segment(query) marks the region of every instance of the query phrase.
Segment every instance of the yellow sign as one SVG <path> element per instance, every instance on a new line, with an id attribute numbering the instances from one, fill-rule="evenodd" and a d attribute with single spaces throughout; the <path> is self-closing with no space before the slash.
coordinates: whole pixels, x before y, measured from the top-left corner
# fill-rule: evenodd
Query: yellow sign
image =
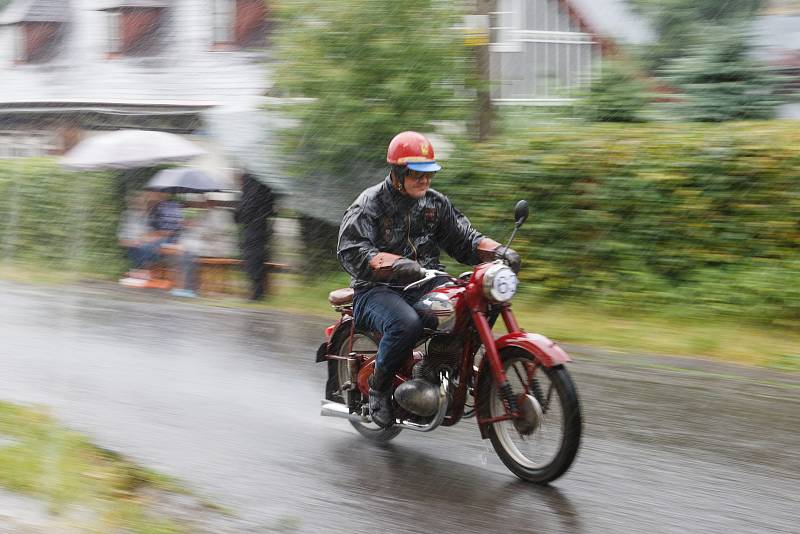
<path id="1" fill-rule="evenodd" d="M 485 30 L 476 28 L 468 28 L 463 30 L 464 36 L 464 42 L 466 46 L 486 46 L 490 43 L 489 32 Z"/>

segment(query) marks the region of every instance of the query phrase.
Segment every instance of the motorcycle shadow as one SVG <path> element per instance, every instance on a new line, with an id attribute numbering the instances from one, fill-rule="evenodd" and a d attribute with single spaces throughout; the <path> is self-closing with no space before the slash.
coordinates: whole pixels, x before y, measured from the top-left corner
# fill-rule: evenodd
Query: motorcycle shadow
<path id="1" fill-rule="evenodd" d="M 558 532 L 581 533 L 583 529 L 580 515 L 570 499 L 564 491 L 554 486 L 536 486 L 517 479 L 511 474 L 485 467 L 432 455 L 415 447 L 396 442 L 379 448 L 360 440 L 343 440 L 331 450 L 333 461 L 338 463 L 340 487 L 355 493 L 356 501 L 374 516 L 397 520 L 398 513 L 407 512 L 405 520 L 419 520 L 427 531 L 452 531 L 454 524 L 469 525 L 469 531 L 495 530 L 499 527 L 505 532 Z M 420 516 L 420 505 L 430 512 Z"/>

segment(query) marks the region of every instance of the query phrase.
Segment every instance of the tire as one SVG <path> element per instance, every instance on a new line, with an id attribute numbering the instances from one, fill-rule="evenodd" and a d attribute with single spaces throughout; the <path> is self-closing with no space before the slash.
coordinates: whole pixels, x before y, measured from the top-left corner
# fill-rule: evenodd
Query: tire
<path id="1" fill-rule="evenodd" d="M 368 423 L 350 420 L 350 423 L 362 436 L 375 443 L 386 443 L 394 438 L 401 432 L 402 428 L 398 427 L 392 427 L 385 429 L 373 423 Z M 377 347 L 378 343 L 373 335 L 356 330 L 353 342 L 353 350 L 357 352 L 377 352 Z M 338 360 L 335 388 L 339 390 L 340 384 L 347 380 L 348 374 L 347 363 L 343 360 Z M 342 336 L 337 352 L 341 356 L 347 356 L 349 347 L 349 336 Z"/>
<path id="2" fill-rule="evenodd" d="M 537 484 L 546 484 L 562 476 L 573 463 L 579 448 L 582 430 L 582 417 L 577 391 L 567 370 L 561 365 L 549 368 L 538 365 L 532 355 L 518 348 L 505 348 L 500 355 L 515 397 L 524 393 L 525 383 L 529 384 L 528 391 L 537 401 L 543 413 L 541 425 L 526 436 L 517 431 L 512 421 L 500 421 L 487 426 L 487 434 L 495 451 L 506 467 L 522 480 Z M 503 402 L 490 370 L 486 369 L 481 375 L 478 387 L 478 412 L 481 420 L 505 415 Z M 533 370 L 533 380 L 528 380 L 526 375 L 519 370 Z M 548 448 L 547 438 L 553 443 Z M 557 435 L 552 430 L 559 428 Z"/>

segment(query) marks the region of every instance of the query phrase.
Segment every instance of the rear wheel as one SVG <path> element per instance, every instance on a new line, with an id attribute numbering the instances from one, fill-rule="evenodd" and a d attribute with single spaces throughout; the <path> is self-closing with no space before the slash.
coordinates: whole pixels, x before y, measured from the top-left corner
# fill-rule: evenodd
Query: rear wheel
<path id="1" fill-rule="evenodd" d="M 582 426 L 582 418 L 576 389 L 567 370 L 561 365 L 550 368 L 540 366 L 528 352 L 515 348 L 508 348 L 501 351 L 501 357 L 508 381 L 521 412 L 529 414 L 524 422 L 508 420 L 492 423 L 487 428 L 487 433 L 496 452 L 504 464 L 518 477 L 532 483 L 545 484 L 560 477 L 572 464 L 579 448 Z M 497 418 L 506 415 L 503 397 L 488 369 L 480 376 L 478 411 L 481 419 Z"/>
<path id="2" fill-rule="evenodd" d="M 387 429 L 381 428 L 377 424 L 350 420 L 351 425 L 363 436 L 371 441 L 378 443 L 384 443 L 389 441 L 398 435 L 402 429 L 398 427 L 391 427 Z M 378 341 L 372 336 L 363 332 L 355 331 L 353 339 L 352 351 L 361 354 L 371 354 L 373 355 L 377 353 Z M 338 360 L 337 373 L 338 383 L 336 387 L 340 390 L 342 384 L 346 384 L 349 379 L 349 374 L 346 360 Z M 349 338 L 345 337 L 341 343 L 338 352 L 339 356 L 347 356 L 349 353 Z M 362 395 L 357 389 L 357 385 L 353 385 L 354 389 L 348 393 Z"/>

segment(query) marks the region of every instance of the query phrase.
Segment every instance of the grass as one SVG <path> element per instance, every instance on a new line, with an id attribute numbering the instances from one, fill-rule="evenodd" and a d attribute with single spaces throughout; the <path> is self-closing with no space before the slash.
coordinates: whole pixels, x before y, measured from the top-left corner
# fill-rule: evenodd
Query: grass
<path id="1" fill-rule="evenodd" d="M 0 264 L 0 279 L 14 282 L 36 284 L 55 285 L 73 283 L 80 279 L 80 275 L 76 273 L 61 270 L 46 268 L 33 264 L 29 265 L 12 264 L 5 262 Z"/>
<path id="2" fill-rule="evenodd" d="M 46 503 L 55 522 L 87 532 L 126 532 L 148 534 L 168 534 L 186 532 L 180 524 L 151 511 L 152 490 L 174 493 L 185 493 L 176 483 L 167 477 L 138 466 L 113 452 L 96 447 L 81 435 L 60 426 L 41 410 L 0 402 L 0 435 L 11 440 L 0 448 L 0 485 L 9 490 L 33 496 Z"/>
<path id="3" fill-rule="evenodd" d="M 646 353 L 706 358 L 740 364 L 753 365 L 793 372 L 800 372 L 800 332 L 796 326 L 772 327 L 711 317 L 693 318 L 677 314 L 645 315 L 625 310 L 604 308 L 592 304 L 564 303 L 538 301 L 523 291 L 514 301 L 514 309 L 521 326 L 528 331 L 540 333 L 560 342 L 587 345 L 634 354 Z M 341 273 L 309 281 L 298 275 L 286 274 L 274 275 L 274 292 L 262 303 L 250 303 L 239 297 L 209 299 L 204 301 L 212 305 L 258 309 L 269 308 L 336 319 L 336 315 L 326 301 L 330 290 L 347 286 L 349 278 Z M 68 283 L 79 279 L 75 275 L 56 273 L 40 268 L 21 269 L 10 267 L 0 267 L 0 278 L 21 282 L 51 284 Z"/>

